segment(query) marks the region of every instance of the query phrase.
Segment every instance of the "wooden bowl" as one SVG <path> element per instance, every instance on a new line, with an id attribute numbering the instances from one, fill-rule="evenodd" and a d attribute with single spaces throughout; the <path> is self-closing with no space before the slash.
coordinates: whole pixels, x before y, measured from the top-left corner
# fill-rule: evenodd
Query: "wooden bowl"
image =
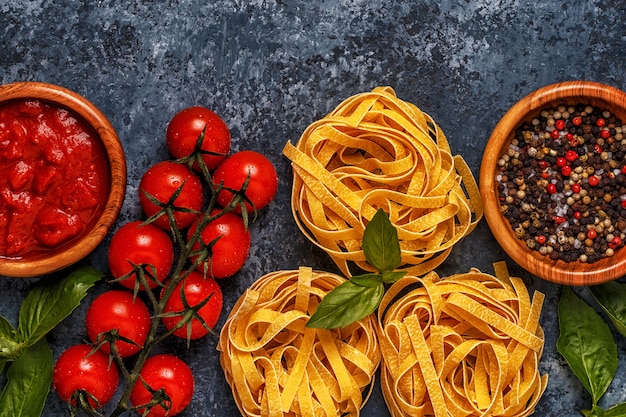
<path id="1" fill-rule="evenodd" d="M 553 260 L 549 257 L 527 247 L 526 243 L 515 236 L 512 226 L 501 212 L 501 208 L 496 177 L 498 160 L 507 150 L 515 134 L 515 130 L 525 121 L 529 122 L 546 108 L 554 108 L 562 104 L 568 105 L 587 104 L 609 110 L 626 123 L 626 93 L 615 88 L 594 82 L 582 81 L 569 81 L 546 86 L 528 95 L 515 104 L 502 118 L 496 126 L 486 146 L 481 164 L 479 181 L 486 220 L 496 239 L 509 256 L 522 267 L 531 273 L 543 279 L 559 284 L 575 286 L 584 286 L 597 284 L 616 279 L 626 274 L 626 249 L 622 248 L 615 251 L 615 255 L 593 262 Z"/>
<path id="2" fill-rule="evenodd" d="M 108 167 L 104 176 L 108 177 L 109 189 L 105 204 L 94 220 L 90 222 L 90 226 L 75 238 L 59 247 L 44 251 L 33 256 L 12 257 L 4 255 L 0 256 L 0 275 L 12 277 L 30 277 L 44 275 L 67 267 L 81 260 L 93 251 L 105 237 L 114 223 L 120 211 L 124 199 L 126 187 L 126 164 L 125 155 L 117 134 L 115 130 L 105 115 L 88 100 L 74 92 L 59 86 L 36 82 L 19 82 L 0 86 L 0 104 L 11 100 L 26 99 L 36 99 L 68 110 L 91 127 L 103 145 Z"/>

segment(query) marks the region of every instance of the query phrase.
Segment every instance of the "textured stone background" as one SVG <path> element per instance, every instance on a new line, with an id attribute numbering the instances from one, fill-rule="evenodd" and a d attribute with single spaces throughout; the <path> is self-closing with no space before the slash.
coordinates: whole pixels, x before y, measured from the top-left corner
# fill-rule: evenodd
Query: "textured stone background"
<path id="1" fill-rule="evenodd" d="M 231 127 L 234 149 L 261 149 L 276 164 L 280 177 L 278 196 L 252 227 L 253 243 L 250 257 L 243 271 L 223 284 L 226 302 L 222 323 L 234 302 L 250 283 L 267 272 L 304 265 L 335 271 L 325 254 L 306 241 L 295 227 L 289 205 L 291 171 L 280 151 L 287 140 L 296 141 L 308 124 L 323 116 L 348 96 L 382 85 L 391 85 L 400 98 L 410 101 L 432 116 L 445 131 L 454 153 L 463 155 L 478 178 L 483 148 L 496 122 L 513 103 L 537 88 L 560 80 L 587 79 L 625 88 L 625 2 L 610 0 L 553 2 L 544 0 L 417 1 L 355 0 L 223 0 L 215 3 L 201 0 L 133 1 L 109 0 L 5 0 L 0 3 L 0 83 L 31 80 L 58 84 L 80 93 L 100 107 L 118 131 L 128 156 L 128 193 L 119 223 L 138 217 L 137 186 L 140 175 L 153 162 L 168 157 L 163 138 L 168 120 L 181 108 L 198 104 L 213 108 Z M 509 260 L 510 271 L 524 277 L 529 287 L 547 293 L 542 320 L 547 336 L 541 370 L 550 374 L 549 387 L 537 410 L 536 416 L 579 416 L 578 410 L 590 407 L 590 399 L 554 348 L 557 334 L 556 308 L 560 287 L 540 280 L 524 272 Z M 186 350 L 183 343 L 164 346 L 163 350 L 176 350 L 196 371 L 197 387 L 193 402 L 183 416 L 230 416 L 238 414 L 218 363 L 214 338 L 206 338 Z M 492 273 L 491 264 L 506 258 L 483 221 L 472 235 L 465 239 L 438 271 L 443 275 L 466 271 L 473 266 Z M 66 347 L 83 339 L 84 304 L 48 338 L 56 356 Z M 18 305 L 36 279 L 20 280 L 0 278 L 1 314 L 15 321 Z M 617 376 L 600 404 L 606 407 L 626 399 L 625 361 L 621 361 Z M 381 417 L 389 415 L 377 385 L 363 415 Z M 64 406 L 53 392 L 47 400 L 44 416 L 63 416 Z M 108 239 L 90 257 L 95 267 L 104 268 Z M 621 357 L 626 357 L 626 340 L 617 336 Z M 99 286 L 92 296 L 105 289 Z"/>

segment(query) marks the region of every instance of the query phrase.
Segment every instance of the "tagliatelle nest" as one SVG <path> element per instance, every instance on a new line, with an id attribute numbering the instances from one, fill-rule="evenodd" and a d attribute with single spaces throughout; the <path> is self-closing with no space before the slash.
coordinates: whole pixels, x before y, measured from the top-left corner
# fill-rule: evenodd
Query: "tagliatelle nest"
<path id="1" fill-rule="evenodd" d="M 372 267 L 366 263 L 361 244 L 364 229 L 379 207 L 388 213 L 390 220 L 397 230 L 405 269 L 412 275 L 419 276 L 431 271 L 446 259 L 455 243 L 472 231 L 482 216 L 482 206 L 476 182 L 469 168 L 460 156 L 453 156 L 444 134 L 434 121 L 413 104 L 398 99 L 390 87 L 379 87 L 370 92 L 356 95 L 346 100 L 327 116 L 311 124 L 304 132 L 295 146 L 288 142 L 283 149 L 283 154 L 292 161 L 294 177 L 292 196 L 292 210 L 298 226 L 309 239 L 328 253 L 346 276 L 350 276 L 348 261 L 354 261 L 361 269 L 372 271 Z"/>
<path id="2" fill-rule="evenodd" d="M 220 362 L 239 409 L 244 416 L 285 417 L 289 416 L 332 417 L 343 415 L 358 416 L 361 408 L 371 392 L 374 374 L 380 362 L 380 352 L 376 338 L 376 317 L 371 315 L 342 329 L 328 330 L 304 327 L 323 297 L 346 279 L 336 275 L 300 267 L 300 271 L 279 271 L 263 276 L 246 291 L 234 306 L 221 332 L 218 346 Z"/>
<path id="3" fill-rule="evenodd" d="M 423 278 L 407 277 L 398 281 L 388 290 L 379 308 L 378 338 L 383 355 L 381 366 L 381 384 L 385 400 L 393 417 L 415 417 L 530 416 L 547 386 L 547 375 L 541 376 L 537 368 L 544 346 L 543 332 L 538 322 L 544 298 L 543 293 L 535 292 L 532 302 L 522 280 L 508 276 L 504 262 L 495 265 L 497 278 L 474 269 L 469 272 L 441 279 L 433 272 Z"/>

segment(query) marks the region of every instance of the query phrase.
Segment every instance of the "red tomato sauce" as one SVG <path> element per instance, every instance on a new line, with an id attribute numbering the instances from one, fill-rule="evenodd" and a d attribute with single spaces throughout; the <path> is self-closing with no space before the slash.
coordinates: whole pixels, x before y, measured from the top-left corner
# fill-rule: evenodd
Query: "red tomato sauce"
<path id="1" fill-rule="evenodd" d="M 65 108 L 39 100 L 21 99 L 0 104 L 0 257 L 32 259 L 38 255 L 69 244 L 79 238 L 97 219 L 105 206 L 110 186 L 108 177 L 109 165 L 103 146 L 93 129 L 80 118 Z"/>

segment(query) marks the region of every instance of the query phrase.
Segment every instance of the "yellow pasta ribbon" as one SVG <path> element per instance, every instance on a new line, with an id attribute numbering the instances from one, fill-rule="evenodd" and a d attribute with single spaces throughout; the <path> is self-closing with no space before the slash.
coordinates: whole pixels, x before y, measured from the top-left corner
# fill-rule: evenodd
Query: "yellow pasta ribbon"
<path id="1" fill-rule="evenodd" d="M 292 211 L 297 224 L 307 238 L 327 252 L 346 277 L 351 275 L 349 262 L 354 262 L 361 270 L 374 271 L 365 260 L 361 244 L 364 228 L 380 207 L 387 212 L 398 233 L 402 253 L 403 267 L 410 275 L 421 276 L 433 270 L 447 258 L 454 244 L 473 230 L 483 214 L 479 190 L 471 171 L 461 157 L 452 155 L 447 139 L 433 119 L 414 105 L 397 98 L 391 87 L 377 87 L 373 91 L 355 95 L 340 103 L 334 111 L 307 127 L 296 144 L 286 143 L 282 152 L 292 163 L 294 178 L 292 192 Z"/>
<path id="2" fill-rule="evenodd" d="M 543 350 L 544 336 L 539 321 L 544 295 L 536 291 L 532 300 L 522 280 L 508 275 L 505 263 L 498 263 L 494 265 L 497 277 L 473 269 L 468 272 L 441 279 L 434 271 L 422 278 L 406 277 L 396 282 L 386 293 L 379 307 L 377 332 L 383 359 L 381 363 L 381 384 L 384 397 L 392 416 L 451 417 L 489 416 L 518 417 L 531 416 L 547 385 L 547 375 L 540 375 L 538 365 Z"/>
<path id="3" fill-rule="evenodd" d="M 283 417 L 309 417 L 347 415 L 358 416 L 371 391 L 374 375 L 380 363 L 380 352 L 376 337 L 376 317 L 372 315 L 341 329 L 328 330 L 309 328 L 305 326 L 322 298 L 345 279 L 339 276 L 302 267 L 297 271 L 277 271 L 261 277 L 242 295 L 233 308 L 221 331 L 218 346 L 221 364 L 239 410 L 244 416 Z"/>

